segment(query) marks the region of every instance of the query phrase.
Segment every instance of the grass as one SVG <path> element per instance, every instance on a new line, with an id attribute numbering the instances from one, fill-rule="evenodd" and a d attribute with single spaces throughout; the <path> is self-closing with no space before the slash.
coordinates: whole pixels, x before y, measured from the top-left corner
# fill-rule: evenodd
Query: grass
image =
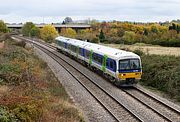
<path id="1" fill-rule="evenodd" d="M 52 72 L 48 67 L 47 64 L 37 57 L 30 48 L 26 49 L 24 43 L 18 42 L 18 43 L 8 38 L 5 42 L 5 47 L 2 49 L 0 49 L 0 108 L 0 122 L 14 121 L 12 122 L 21 121 L 41 121 L 45 122 L 54 121 L 66 121 L 70 122 L 79 121 L 84 121 L 82 114 L 74 105 L 72 101 L 67 94 L 64 88 L 56 78 Z"/>

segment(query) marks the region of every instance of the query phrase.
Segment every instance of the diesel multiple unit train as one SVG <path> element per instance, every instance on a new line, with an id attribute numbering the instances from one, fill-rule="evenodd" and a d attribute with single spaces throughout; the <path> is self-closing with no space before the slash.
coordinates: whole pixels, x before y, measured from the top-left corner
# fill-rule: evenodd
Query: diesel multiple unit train
<path id="1" fill-rule="evenodd" d="M 84 63 L 87 66 L 96 71 L 101 72 L 100 74 L 101 74 L 117 85 L 124 86 L 131 86 L 137 83 L 137 81 L 141 79 L 142 72 L 141 61 L 140 57 L 134 53 L 108 47 L 93 43 L 83 41 L 75 39 L 68 38 L 60 36 L 56 38 L 57 47 L 57 51 L 58 50 L 73 57 L 79 61 Z"/>

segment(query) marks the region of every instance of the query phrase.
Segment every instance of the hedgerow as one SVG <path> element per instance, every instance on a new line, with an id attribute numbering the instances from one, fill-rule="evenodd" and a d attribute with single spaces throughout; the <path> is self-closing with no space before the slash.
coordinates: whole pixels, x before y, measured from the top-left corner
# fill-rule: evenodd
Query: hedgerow
<path id="1" fill-rule="evenodd" d="M 142 84 L 148 86 L 155 88 L 167 94 L 172 98 L 174 98 L 180 101 L 180 66 L 179 61 L 180 63 L 180 57 L 170 56 L 149 55 L 148 55 L 142 55 L 141 58 L 142 58 L 143 72 L 142 78 L 141 81 Z"/>

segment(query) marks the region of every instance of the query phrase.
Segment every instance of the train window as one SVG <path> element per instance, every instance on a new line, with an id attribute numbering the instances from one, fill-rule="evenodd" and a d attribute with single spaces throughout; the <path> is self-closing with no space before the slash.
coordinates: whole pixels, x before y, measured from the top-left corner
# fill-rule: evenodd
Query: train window
<path id="1" fill-rule="evenodd" d="M 62 43 L 61 41 L 60 46 L 63 47 L 63 42 Z"/>
<path id="2" fill-rule="evenodd" d="M 67 48 L 67 43 L 64 42 L 64 48 Z"/>
<path id="3" fill-rule="evenodd" d="M 93 61 L 98 62 L 96 63 L 102 64 L 103 59 L 102 58 L 101 56 L 95 53 L 93 53 Z"/>
<path id="4" fill-rule="evenodd" d="M 139 69 L 141 68 L 139 59 L 128 59 L 126 60 L 120 60 L 119 63 L 120 61 L 119 68 L 121 70 L 129 70 L 132 69 L 130 70 L 134 69 L 132 70 Z"/>
<path id="5" fill-rule="evenodd" d="M 93 53 L 93 61 L 96 61 L 96 53 Z"/>
<path id="6" fill-rule="evenodd" d="M 90 55 L 90 51 L 86 50 L 85 53 L 85 57 L 89 59 Z"/>
<path id="7" fill-rule="evenodd" d="M 101 65 L 102 63 L 102 56 L 101 58 L 99 54 L 98 59 L 98 61 Z"/>
<path id="8" fill-rule="evenodd" d="M 110 68 L 113 69 L 114 67 L 114 63 L 111 59 L 110 64 Z"/>
<path id="9" fill-rule="evenodd" d="M 82 55 L 82 48 L 79 48 L 79 54 Z"/>
<path id="10" fill-rule="evenodd" d="M 71 45 L 69 44 L 67 44 L 67 47 L 70 51 L 71 49 Z"/>
<path id="11" fill-rule="evenodd" d="M 107 59 L 106 62 L 106 67 L 109 67 L 109 63 Z"/>
<path id="12" fill-rule="evenodd" d="M 79 53 L 82 57 L 83 55 L 83 49 L 81 48 L 79 48 Z"/>
<path id="13" fill-rule="evenodd" d="M 63 46 L 62 42 L 58 41 L 58 45 L 62 47 Z"/>
<path id="14" fill-rule="evenodd" d="M 72 45 L 71 46 L 71 51 L 76 52 L 76 46 Z"/>

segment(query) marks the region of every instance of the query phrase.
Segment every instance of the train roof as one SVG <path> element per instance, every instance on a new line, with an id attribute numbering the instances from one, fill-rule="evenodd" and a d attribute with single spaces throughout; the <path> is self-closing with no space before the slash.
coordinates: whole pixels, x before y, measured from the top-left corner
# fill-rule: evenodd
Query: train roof
<path id="1" fill-rule="evenodd" d="M 115 59 L 119 59 L 134 58 L 140 58 L 139 56 L 131 52 L 126 51 L 122 50 L 109 47 L 93 43 L 82 41 L 76 39 L 72 39 L 60 36 L 61 37 L 57 37 L 56 39 L 60 39 L 61 41 L 65 40 L 63 41 L 68 41 L 68 43 L 70 43 L 80 47 L 82 47 L 89 50 L 93 50 L 93 52 L 103 55 L 107 55 L 107 56 L 112 58 Z"/>
<path id="2" fill-rule="evenodd" d="M 115 59 L 121 59 L 125 58 L 123 59 L 128 58 L 139 58 L 139 56 L 131 52 L 126 51 L 122 50 L 121 50 L 114 48 L 109 47 L 97 44 L 87 42 L 89 43 L 85 48 L 91 49 L 95 52 L 102 54 L 104 54 L 108 56 L 113 57 Z"/>

